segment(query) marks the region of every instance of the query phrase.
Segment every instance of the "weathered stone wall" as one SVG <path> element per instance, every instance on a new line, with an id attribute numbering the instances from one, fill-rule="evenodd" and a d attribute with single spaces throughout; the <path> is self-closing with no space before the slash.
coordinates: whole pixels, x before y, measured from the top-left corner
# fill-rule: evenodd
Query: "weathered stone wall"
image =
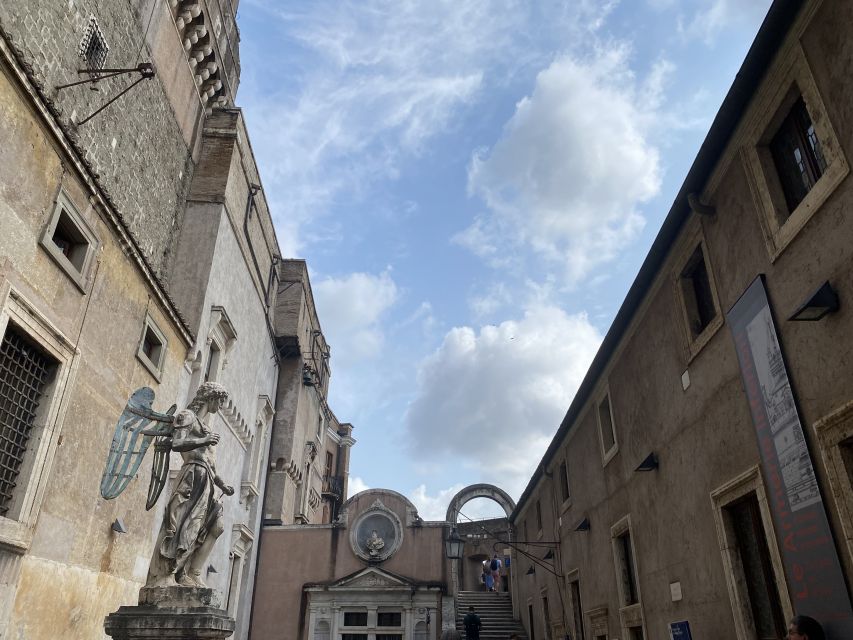
<path id="1" fill-rule="evenodd" d="M 165 409 L 181 395 L 181 374 L 188 344 L 168 314 L 161 308 L 141 272 L 90 199 L 88 189 L 56 145 L 22 93 L 21 87 L 10 81 L 9 68 L 0 63 L 0 139 L 4 140 L 0 165 L 0 265 L 0 288 L 12 287 L 75 348 L 74 373 L 65 387 L 51 391 L 67 407 L 63 418 L 49 427 L 54 430 L 55 448 L 47 457 L 42 501 L 25 555 L 4 551 L 0 560 L 1 584 L 0 636 L 33 639 L 65 637 L 101 638 L 103 616 L 121 605 L 133 601 L 146 573 L 153 542 L 154 515 L 143 510 L 150 469 L 146 463 L 121 497 L 107 502 L 99 496 L 100 479 L 115 424 L 131 391 L 144 385 L 156 389 L 156 408 Z M 73 283 L 38 243 L 52 213 L 60 186 L 101 242 L 85 293 Z M 165 334 L 167 344 L 162 379 L 158 382 L 136 355 L 147 313 Z M 129 533 L 118 535 L 109 528 L 114 519 L 121 518 Z"/>
<path id="2" fill-rule="evenodd" d="M 98 92 L 85 85 L 57 90 L 57 86 L 82 79 L 76 72 L 85 65 L 77 52 L 91 15 L 95 16 L 108 44 L 107 67 L 133 67 L 139 62 L 149 60 L 149 52 L 143 45 L 143 30 L 136 9 L 128 0 L 89 2 L 56 2 L 52 0 L 10 0 L 0 4 L 0 27 L 7 35 L 58 112 L 62 123 L 77 141 L 85 158 L 100 177 L 100 182 L 157 274 L 163 276 L 172 240 L 179 225 L 187 188 L 193 169 L 191 150 L 192 133 L 201 111 L 193 81 L 165 1 L 156 7 L 157 77 L 143 81 L 85 125 L 77 124 L 140 76 L 137 72 L 98 82 Z M 171 95 L 164 89 L 164 80 L 173 88 Z"/>
<path id="3" fill-rule="evenodd" d="M 821 283 L 829 279 L 842 301 L 852 300 L 853 238 L 853 182 L 848 174 L 783 251 L 772 258 L 745 166 L 739 153 L 746 139 L 738 132 L 718 165 L 719 181 L 709 195 L 717 214 L 689 219 L 601 379 L 609 388 L 619 452 L 604 464 L 594 404 L 590 402 L 562 442 L 547 471 L 524 504 L 516 520 L 517 536 L 561 540 L 561 574 L 578 571 L 585 624 L 590 634 L 588 612 L 603 606 L 610 634 L 623 634 L 610 526 L 630 514 L 646 637 L 664 637 L 672 620 L 689 620 L 694 637 L 713 635 L 718 629 L 735 629 L 726 571 L 721 555 L 711 492 L 760 463 L 757 441 L 729 327 L 724 321 L 696 356 L 691 359 L 676 285 L 682 257 L 701 231 L 719 299 L 719 313 L 726 314 L 757 275 L 763 274 L 806 436 L 849 585 L 853 582 L 853 559 L 841 538 L 840 501 L 844 498 L 829 483 L 821 449 L 813 430 L 814 423 L 852 399 L 847 368 L 853 356 L 853 311 L 843 301 L 841 310 L 816 323 L 785 320 Z M 853 8 L 848 2 L 824 1 L 801 37 L 792 32 L 777 59 L 801 45 L 848 164 L 853 158 L 853 84 L 848 73 L 853 47 L 849 34 Z M 541 592 L 548 593 L 551 621 L 571 626 L 572 602 L 565 583 L 540 570 L 527 577 L 528 560 L 514 556 L 517 614 L 526 623 L 528 597 L 533 602 L 537 637 L 544 637 Z M 569 502 L 560 497 L 559 464 L 567 459 L 572 493 Z M 634 471 L 651 451 L 659 456 L 660 468 L 649 474 Z M 674 602 L 668 585 L 680 581 L 683 599 Z M 543 523 L 541 535 L 536 524 L 536 502 L 542 505 Z M 584 517 L 591 523 L 588 531 L 574 530 Z M 689 373 L 690 387 L 682 389 L 682 373 Z M 754 100 L 749 117 L 763 104 Z"/>

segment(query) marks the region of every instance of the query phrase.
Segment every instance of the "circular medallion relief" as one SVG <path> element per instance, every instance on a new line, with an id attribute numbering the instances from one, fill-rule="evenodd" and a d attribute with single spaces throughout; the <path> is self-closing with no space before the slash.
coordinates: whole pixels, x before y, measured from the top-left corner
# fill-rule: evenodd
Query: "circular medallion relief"
<path id="1" fill-rule="evenodd" d="M 377 500 L 373 505 L 358 516 L 351 530 L 350 541 L 354 553 L 361 558 L 370 562 L 381 562 L 385 560 L 398 550 L 402 542 L 402 525 L 397 515 Z"/>

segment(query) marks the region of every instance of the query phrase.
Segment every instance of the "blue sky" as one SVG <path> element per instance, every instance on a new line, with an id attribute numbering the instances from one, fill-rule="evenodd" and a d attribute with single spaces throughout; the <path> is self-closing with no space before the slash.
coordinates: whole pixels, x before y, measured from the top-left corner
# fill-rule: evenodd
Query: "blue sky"
<path id="1" fill-rule="evenodd" d="M 472 482 L 494 482 L 517 498 L 555 431 L 645 255 L 770 4 L 769 0 L 594 0 L 312 1 L 243 0 L 240 4 L 242 82 L 237 102 L 243 106 L 284 257 L 307 258 L 323 331 L 332 346 L 330 404 L 340 420 L 355 424 L 350 488 L 386 487 L 410 496 L 426 519 L 441 519 L 451 496 Z M 497 513 L 494 503 L 476 500 L 463 510 L 473 518 Z"/>

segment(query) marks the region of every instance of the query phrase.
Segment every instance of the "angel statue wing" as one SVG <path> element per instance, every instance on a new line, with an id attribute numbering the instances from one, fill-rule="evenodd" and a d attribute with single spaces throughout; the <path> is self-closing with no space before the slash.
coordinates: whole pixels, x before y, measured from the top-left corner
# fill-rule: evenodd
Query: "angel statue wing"
<path id="1" fill-rule="evenodd" d="M 172 429 L 173 415 L 177 406 L 173 405 L 166 413 L 156 412 L 151 408 L 155 395 L 151 388 L 143 387 L 135 391 L 131 396 L 116 426 L 103 474 L 100 487 L 102 498 L 112 499 L 121 494 L 136 474 L 150 444 L 156 437 L 155 451 L 166 446 L 166 475 L 168 471 L 168 449 Z M 158 459 L 155 453 L 155 472 Z M 153 491 L 149 487 L 149 501 Z M 153 500 L 160 494 L 161 486 Z"/>

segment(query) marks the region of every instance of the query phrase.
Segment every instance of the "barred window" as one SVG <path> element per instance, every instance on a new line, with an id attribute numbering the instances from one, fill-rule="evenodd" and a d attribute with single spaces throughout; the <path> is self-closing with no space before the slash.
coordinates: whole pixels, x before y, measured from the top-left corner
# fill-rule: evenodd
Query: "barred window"
<path id="1" fill-rule="evenodd" d="M 80 43 L 78 53 L 83 60 L 88 70 L 96 70 L 104 68 L 109 48 L 97 22 L 95 17 L 91 16 L 83 37 Z"/>
<path id="2" fill-rule="evenodd" d="M 58 364 L 53 358 L 27 338 L 25 334 L 9 322 L 0 345 L 0 515 L 6 516 L 12 504 L 13 496 L 39 404 L 42 400 L 45 386 Z"/>

